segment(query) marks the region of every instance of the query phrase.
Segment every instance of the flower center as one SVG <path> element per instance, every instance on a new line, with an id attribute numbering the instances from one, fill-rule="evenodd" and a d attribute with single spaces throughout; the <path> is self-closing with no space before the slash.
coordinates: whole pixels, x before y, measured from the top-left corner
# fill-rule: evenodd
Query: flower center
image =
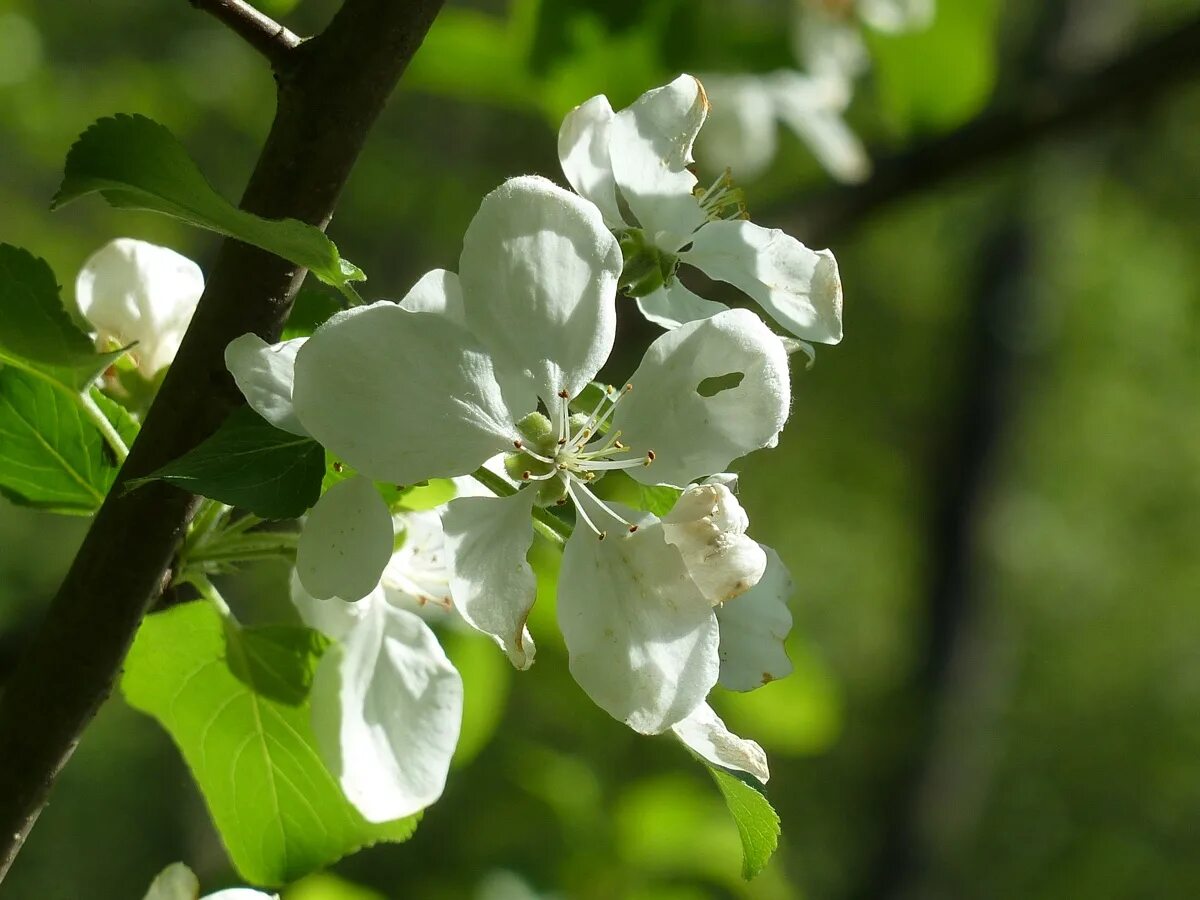
<path id="1" fill-rule="evenodd" d="M 608 425 L 620 401 L 632 391 L 633 384 L 628 382 L 620 392 L 607 385 L 600 399 L 590 414 L 570 414 L 567 391 L 559 392 L 553 421 L 539 413 L 530 414 L 516 426 L 525 439 L 515 442 L 517 451 L 506 458 L 506 469 L 512 478 L 528 483 L 541 482 L 537 502 L 542 506 L 573 502 L 579 519 L 602 540 L 608 532 L 596 523 L 593 514 L 604 515 L 621 524 L 631 533 L 639 527 L 625 520 L 594 494 L 589 485 L 609 471 L 649 466 L 655 459 L 654 451 L 631 457 L 631 449 L 620 441 L 621 431 L 609 429 Z"/>
<path id="2" fill-rule="evenodd" d="M 735 186 L 730 168 L 726 168 L 722 175 L 706 189 L 696 186 L 694 193 L 708 221 L 732 219 L 748 219 L 749 215 L 745 203 L 744 190 Z"/>

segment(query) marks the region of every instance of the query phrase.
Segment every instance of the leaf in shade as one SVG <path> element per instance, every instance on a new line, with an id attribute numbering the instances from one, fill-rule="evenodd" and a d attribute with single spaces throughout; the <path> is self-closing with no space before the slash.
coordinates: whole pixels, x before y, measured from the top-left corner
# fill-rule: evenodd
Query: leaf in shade
<path id="1" fill-rule="evenodd" d="M 151 480 L 164 480 L 197 494 L 247 510 L 265 519 L 287 519 L 302 516 L 318 499 L 325 470 L 324 449 L 313 440 L 277 429 L 248 407 L 238 407 L 213 435 L 193 450 L 148 476 L 130 482 L 131 489 Z"/>
<path id="2" fill-rule="evenodd" d="M 61 385 L 66 390 L 79 391 L 125 351 L 97 354 L 92 340 L 70 317 L 63 305 L 55 276 L 47 263 L 22 249 L 8 244 L 0 244 L 0 362 L 24 369 Z"/>

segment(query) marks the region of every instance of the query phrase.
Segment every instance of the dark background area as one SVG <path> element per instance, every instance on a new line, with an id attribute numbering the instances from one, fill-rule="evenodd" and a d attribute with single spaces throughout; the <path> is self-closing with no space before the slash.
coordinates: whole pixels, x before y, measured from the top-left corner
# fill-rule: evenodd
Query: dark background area
<path id="1" fill-rule="evenodd" d="M 708 777 L 670 741 L 637 737 L 591 704 L 570 678 L 550 604 L 539 604 L 530 625 L 543 651 L 531 672 L 515 674 L 484 638 L 448 632 L 446 647 L 467 678 L 470 738 L 445 794 L 407 844 L 371 849 L 337 866 L 338 874 L 379 894 L 314 880 L 284 893 L 285 900 L 396 898 L 971 898 L 1189 898 L 1200 896 L 1200 217 L 1200 88 L 1194 78 L 1200 4 L 1186 0 L 940 0 L 932 26 L 911 35 L 866 34 L 874 66 L 859 82 L 847 117 L 879 161 L 875 177 L 855 189 L 834 185 L 789 131 L 767 173 L 745 185 L 752 218 L 836 252 L 845 285 L 845 341 L 794 372 L 794 411 L 779 448 L 745 463 L 740 487 L 756 538 L 775 547 L 796 578 L 793 676 L 749 695 L 718 695 L 714 703 L 733 729 L 762 743 L 773 762 L 768 794 L 784 821 L 780 853 L 759 880 L 741 882 L 737 833 Z M 554 134 L 566 109 L 603 90 L 617 108 L 678 73 L 758 72 L 797 66 L 789 45 L 790 2 L 499 0 L 448 5 L 366 148 L 329 233 L 369 275 L 366 296 L 397 298 L 428 268 L 455 268 L 462 234 L 483 195 L 507 176 L 536 171 L 561 182 Z M 47 258 L 67 290 L 84 258 L 109 238 L 125 234 L 170 245 L 206 266 L 216 240 L 165 219 L 82 201 L 52 215 L 46 210 L 71 141 L 98 116 L 139 111 L 168 125 L 225 195 L 238 196 L 270 121 L 273 91 L 268 69 L 236 38 L 183 2 L 0 2 L 0 237 Z M 185 859 L 211 891 L 236 879 L 170 738 L 114 696 L 87 735 L 0 893 L 15 898 L 138 900 L 155 871 Z M 58 584 L 86 524 L 0 504 L 0 679 Z M 260 3 L 301 35 L 320 29 L 333 2 Z M 233 589 L 246 607 L 278 605 L 278 573 L 257 572 Z M 623 312 L 624 372 L 654 333 Z M 1174 32 L 1183 42 L 1139 54 L 1138 48 Z M 1117 78 L 1094 74 L 1124 59 Z"/>

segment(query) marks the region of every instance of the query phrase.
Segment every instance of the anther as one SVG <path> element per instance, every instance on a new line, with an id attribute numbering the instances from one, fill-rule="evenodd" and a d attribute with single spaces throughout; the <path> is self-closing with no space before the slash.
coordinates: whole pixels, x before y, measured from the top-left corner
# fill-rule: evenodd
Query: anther
<path id="1" fill-rule="evenodd" d="M 344 464 L 338 461 L 334 461 L 332 465 L 334 472 L 339 474 L 343 472 L 345 468 Z"/>
<path id="2" fill-rule="evenodd" d="M 602 531 L 598 533 L 598 539 L 601 541 L 605 540 L 605 539 L 607 535 L 607 531 Z"/>
<path id="3" fill-rule="evenodd" d="M 524 470 L 521 476 L 523 480 L 529 480 L 532 475 L 531 470 Z"/>
<path id="4" fill-rule="evenodd" d="M 629 526 L 628 531 L 631 534 L 637 532 L 639 528 L 638 524 L 633 524 Z"/>
<path id="5" fill-rule="evenodd" d="M 519 450 L 523 448 L 523 444 L 521 440 L 517 439 L 513 441 L 513 443 L 515 448 Z"/>
<path id="6" fill-rule="evenodd" d="M 558 392 L 557 395 L 560 398 L 565 400 L 569 398 L 569 394 L 567 390 L 563 389 Z"/>
<path id="7" fill-rule="evenodd" d="M 647 466 L 651 463 L 657 458 L 655 452 L 651 449 L 646 451 L 646 461 L 645 463 Z"/>

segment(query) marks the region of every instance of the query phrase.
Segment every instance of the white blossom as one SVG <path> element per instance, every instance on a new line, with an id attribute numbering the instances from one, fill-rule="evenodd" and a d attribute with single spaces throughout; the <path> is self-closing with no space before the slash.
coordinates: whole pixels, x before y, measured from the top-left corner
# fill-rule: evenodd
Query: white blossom
<path id="1" fill-rule="evenodd" d="M 76 300 L 81 313 L 97 331 L 97 341 L 103 346 L 136 344 L 130 351 L 142 375 L 149 379 L 173 361 L 204 288 L 203 274 L 195 263 L 170 249 L 130 238 L 118 238 L 99 249 L 85 262 L 76 279 Z"/>
<path id="2" fill-rule="evenodd" d="M 693 143 L 709 112 L 709 102 L 698 79 L 684 74 L 667 85 L 647 92 L 624 111 L 614 112 L 604 94 L 591 98 L 567 115 L 559 132 L 559 154 L 563 170 L 572 187 L 599 208 L 607 225 L 620 236 L 626 263 L 621 282 L 648 319 L 669 328 L 723 311 L 722 305 L 694 295 L 675 275 L 680 264 L 693 266 L 712 279 L 727 282 L 748 295 L 789 332 L 804 341 L 832 344 L 840 342 L 842 293 L 836 261 L 829 250 L 813 251 L 778 229 L 767 229 L 745 220 L 740 190 L 733 187 L 728 172 L 707 188 L 700 188 L 691 168 Z"/>
<path id="3" fill-rule="evenodd" d="M 200 889 L 199 881 L 195 875 L 184 863 L 176 862 L 166 867 L 153 881 L 143 900 L 198 900 Z M 230 888 L 206 895 L 200 900 L 278 900 L 278 895 L 271 894 L 248 888 Z"/>
<path id="4" fill-rule="evenodd" d="M 509 451 L 521 489 L 509 497 L 463 497 L 450 501 L 442 517 L 453 604 L 467 622 L 494 637 L 518 668 L 530 666 L 536 651 L 525 624 L 537 590 L 526 556 L 533 539 L 531 514 L 537 504 L 571 503 L 577 526 L 566 547 L 559 583 L 560 619 L 576 678 L 598 704 L 639 731 L 662 731 L 694 712 L 719 677 L 719 628 L 710 593 L 731 594 L 730 579 L 708 574 L 697 585 L 697 540 L 682 522 L 663 523 L 597 499 L 590 485 L 617 468 L 646 484 L 687 484 L 756 449 L 774 444 L 787 416 L 790 394 L 784 346 L 756 316 L 745 310 L 725 311 L 661 335 L 623 388 L 606 390 L 585 412 L 571 412 L 612 349 L 620 249 L 594 206 L 538 177 L 513 179 L 486 198 L 466 234 L 459 273 L 428 273 L 399 305 L 385 302 L 338 313 L 298 350 L 290 385 L 268 366 L 249 364 L 235 373 L 250 402 L 275 408 L 285 395 L 300 426 L 365 477 L 401 484 L 470 473 L 498 452 Z M 738 537 L 745 523 L 723 498 L 707 514 L 717 532 L 728 525 L 730 552 L 714 554 L 708 566 L 735 565 L 738 588 L 747 590 L 763 573 L 747 567 Z M 323 563 L 332 584 L 360 583 L 363 565 L 357 550 L 343 543 L 343 555 L 328 554 Z M 353 528 L 386 528 L 377 512 L 358 509 Z M 572 616 L 573 598 L 586 598 L 584 615 Z M 321 517 L 328 493 L 313 513 L 306 534 Z M 631 605 L 630 585 L 640 591 L 645 604 Z M 382 544 L 359 533 L 354 547 Z M 339 572 L 339 559 L 353 560 L 354 571 Z M 365 505 L 383 504 L 364 492 Z M 677 525 L 676 544 L 666 538 Z"/>

